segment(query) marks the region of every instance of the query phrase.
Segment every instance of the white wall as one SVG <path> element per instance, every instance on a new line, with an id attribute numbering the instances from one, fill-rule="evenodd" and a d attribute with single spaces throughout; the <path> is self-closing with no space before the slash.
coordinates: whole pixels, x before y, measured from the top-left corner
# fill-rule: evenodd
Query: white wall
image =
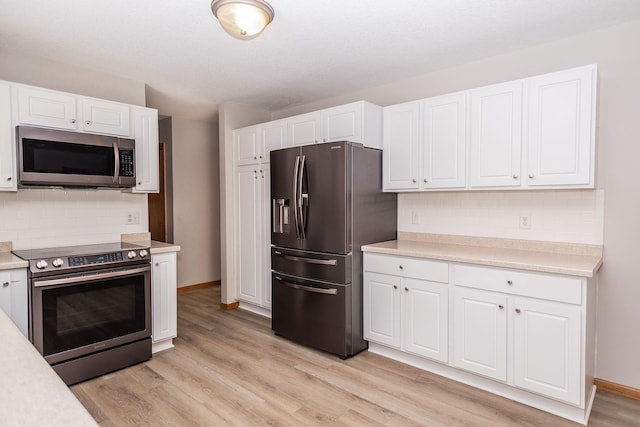
<path id="1" fill-rule="evenodd" d="M 599 275 L 597 377 L 640 389 L 640 334 L 634 332 L 640 324 L 640 267 L 638 245 L 640 238 L 640 200 L 635 174 L 640 156 L 637 129 L 640 112 L 640 56 L 637 46 L 640 35 L 640 22 L 636 21 L 501 55 L 382 86 L 360 90 L 337 97 L 277 112 L 273 119 L 364 99 L 383 106 L 593 63 L 598 63 L 599 95 L 597 188 L 604 193 L 604 263 Z M 554 240 L 552 230 L 561 232 L 565 226 L 570 232 L 560 238 L 592 242 L 602 233 L 600 216 L 601 193 L 595 193 L 596 210 L 584 209 L 592 203 L 576 192 L 567 191 L 560 193 L 576 207 L 568 209 L 574 213 L 583 212 L 578 218 L 567 218 L 560 201 L 530 191 L 525 195 L 490 196 L 485 200 L 469 193 L 437 195 L 430 193 L 419 196 L 400 196 L 399 215 L 401 227 L 413 228 L 406 224 L 407 210 L 417 206 L 421 218 L 426 218 L 419 228 L 423 232 L 457 231 L 459 227 L 451 220 L 430 222 L 426 220 L 443 216 L 466 222 L 458 225 L 465 233 L 480 235 Z M 540 201 L 551 208 L 535 213 L 531 234 L 510 230 L 511 226 L 500 226 L 488 218 L 506 204 L 508 213 L 498 215 L 509 225 L 518 210 L 534 208 L 536 198 L 545 197 Z M 536 230 L 541 214 L 544 223 L 553 219 L 554 213 L 558 213 L 558 224 L 547 230 Z M 479 215 L 484 221 L 467 222 L 473 215 Z M 468 200 L 466 209 L 460 204 Z M 586 227 L 582 236 L 581 226 Z"/>
<path id="2" fill-rule="evenodd" d="M 173 210 L 173 242 L 181 246 L 181 250 L 178 254 L 178 287 L 188 286 L 220 280 L 220 214 L 218 125 L 209 122 L 174 116 L 171 120 L 172 142 Z"/>
<path id="3" fill-rule="evenodd" d="M 25 249 L 113 242 L 120 242 L 121 234 L 144 232 L 148 230 L 147 195 L 126 193 L 115 190 L 103 190 L 21 189 L 16 193 L 0 192 L 0 241 L 11 241 L 14 249 Z M 140 224 L 127 225 L 127 214 L 136 212 L 139 216 Z"/>

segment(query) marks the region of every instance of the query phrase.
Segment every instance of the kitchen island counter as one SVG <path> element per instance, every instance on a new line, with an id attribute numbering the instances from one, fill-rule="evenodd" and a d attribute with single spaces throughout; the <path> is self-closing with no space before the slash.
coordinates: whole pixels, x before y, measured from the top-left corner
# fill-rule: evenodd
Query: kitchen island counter
<path id="1" fill-rule="evenodd" d="M 3 344 L 0 354 L 0 424 L 14 426 L 62 426 L 66 427 L 83 426 L 98 426 L 91 416 L 30 342 L 25 338 L 3 311 L 0 310 L 0 340 Z"/>
<path id="2" fill-rule="evenodd" d="M 379 253 L 391 255 L 404 256 L 518 269 L 583 277 L 593 277 L 602 264 L 602 246 L 490 238 L 406 233 L 400 232 L 396 240 L 362 246 L 363 252 Z"/>

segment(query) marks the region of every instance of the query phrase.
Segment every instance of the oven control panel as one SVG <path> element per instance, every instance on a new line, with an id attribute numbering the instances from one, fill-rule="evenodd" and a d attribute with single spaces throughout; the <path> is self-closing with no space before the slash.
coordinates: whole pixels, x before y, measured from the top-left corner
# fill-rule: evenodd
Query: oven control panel
<path id="1" fill-rule="evenodd" d="M 30 260 L 30 268 L 33 273 L 39 273 L 52 272 L 58 270 L 62 270 L 85 269 L 92 266 L 98 267 L 98 265 L 105 264 L 113 265 L 124 264 L 129 264 L 133 262 L 141 262 L 149 258 L 149 253 L 148 249 L 138 249 L 134 250 L 126 250 L 99 254 L 63 256 Z"/>

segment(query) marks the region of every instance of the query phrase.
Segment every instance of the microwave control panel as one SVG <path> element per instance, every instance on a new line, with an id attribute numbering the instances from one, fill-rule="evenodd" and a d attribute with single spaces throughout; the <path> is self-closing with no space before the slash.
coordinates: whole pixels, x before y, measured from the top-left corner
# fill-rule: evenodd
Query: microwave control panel
<path id="1" fill-rule="evenodd" d="M 134 157 L 133 150 L 120 150 L 120 176 L 133 177 L 135 176 L 134 171 Z"/>

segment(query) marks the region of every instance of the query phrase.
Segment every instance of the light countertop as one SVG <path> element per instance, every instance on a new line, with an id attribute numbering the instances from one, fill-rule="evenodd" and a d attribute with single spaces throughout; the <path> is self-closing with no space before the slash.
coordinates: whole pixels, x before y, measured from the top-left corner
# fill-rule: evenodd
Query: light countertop
<path id="1" fill-rule="evenodd" d="M 151 233 L 147 232 L 137 233 L 125 234 L 121 235 L 121 241 L 129 243 L 136 244 L 149 247 L 151 254 L 156 254 L 173 252 L 177 252 L 181 250 L 181 247 L 179 245 L 168 243 L 151 240 Z"/>
<path id="2" fill-rule="evenodd" d="M 14 255 L 10 252 L 0 252 L 0 270 L 4 270 L 24 268 L 28 268 L 28 262 Z"/>
<path id="3" fill-rule="evenodd" d="M 472 237 L 432 235 L 418 235 L 411 233 L 399 233 L 399 240 L 388 241 L 362 246 L 364 252 L 413 257 L 492 266 L 585 277 L 593 277 L 602 264 L 602 246 L 597 246 L 501 239 L 488 239 Z"/>
<path id="4" fill-rule="evenodd" d="M 94 426 L 98 425 L 87 411 L 30 342 L 24 337 L 4 312 L 0 309 L 0 340 L 2 347 L 0 354 L 0 424 L 8 426 L 48 426 L 57 427 Z"/>

